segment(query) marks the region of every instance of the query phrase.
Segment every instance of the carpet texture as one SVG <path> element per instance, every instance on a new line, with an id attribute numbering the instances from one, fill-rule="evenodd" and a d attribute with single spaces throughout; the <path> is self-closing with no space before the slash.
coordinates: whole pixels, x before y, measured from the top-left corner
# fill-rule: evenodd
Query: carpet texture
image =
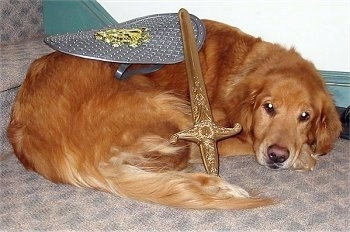
<path id="1" fill-rule="evenodd" d="M 9 44 L 13 44 L 13 43 L 37 37 L 43 34 L 43 11 L 42 0 L 0 0 L 0 17 L 1 21 L 0 36 L 0 45 Z"/>
<path id="2" fill-rule="evenodd" d="M 176 209 L 158 205 L 133 201 L 109 194 L 89 189 L 82 189 L 67 185 L 55 184 L 32 172 L 26 171 L 13 154 L 2 154 L 0 160 L 0 230 L 10 231 L 29 230 L 42 230 L 59 231 L 63 230 L 86 231 L 106 230 L 151 231 L 252 231 L 345 231 L 349 230 L 349 209 L 350 205 L 349 178 L 350 171 L 349 141 L 340 139 L 337 143 L 335 148 L 329 155 L 321 157 L 315 171 L 311 172 L 281 171 L 273 171 L 257 164 L 253 157 L 221 158 L 221 177 L 230 182 L 252 191 L 259 191 L 263 196 L 274 197 L 280 201 L 276 204 L 268 207 L 242 211 L 216 210 L 203 211 Z"/>

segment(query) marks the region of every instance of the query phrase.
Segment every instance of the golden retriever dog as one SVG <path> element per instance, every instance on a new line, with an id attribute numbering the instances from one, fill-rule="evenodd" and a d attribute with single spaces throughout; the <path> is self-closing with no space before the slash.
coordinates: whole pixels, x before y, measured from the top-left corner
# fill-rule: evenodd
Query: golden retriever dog
<path id="1" fill-rule="evenodd" d="M 201 162 L 199 150 L 195 144 L 183 141 L 175 145 L 170 144 L 169 139 L 173 134 L 193 126 L 185 64 L 181 63 L 166 66 L 156 72 L 146 75 L 135 75 L 125 80 L 116 80 L 114 76 L 118 64 L 76 57 L 58 52 L 54 52 L 33 62 L 14 102 L 8 134 L 16 155 L 26 168 L 36 171 L 51 181 L 98 189 L 124 197 L 176 207 L 202 209 L 239 209 L 269 205 L 275 200 L 251 195 L 241 188 L 230 184 L 219 177 L 202 173 L 190 172 L 187 167 L 192 163 Z M 287 49 L 277 44 L 273 44 L 243 33 L 239 29 L 217 22 L 206 20 L 207 37 L 199 55 L 207 90 L 215 121 L 218 125 L 230 127 L 239 122 L 243 129 L 238 135 L 218 142 L 218 151 L 221 156 L 255 155 L 257 162 L 271 169 L 313 170 L 317 156 L 330 152 L 341 131 L 341 125 L 331 95 L 327 90 L 324 82 L 312 63 L 304 59 L 293 49 Z"/>

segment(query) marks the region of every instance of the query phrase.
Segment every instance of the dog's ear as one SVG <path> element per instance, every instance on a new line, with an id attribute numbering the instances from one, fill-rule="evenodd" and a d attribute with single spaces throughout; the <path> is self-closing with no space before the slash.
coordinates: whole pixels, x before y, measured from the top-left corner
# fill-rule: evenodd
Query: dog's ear
<path id="1" fill-rule="evenodd" d="M 316 123 L 316 130 L 315 134 L 316 144 L 316 148 L 315 153 L 318 155 L 322 155 L 328 153 L 332 149 L 335 142 L 339 136 L 342 129 L 342 124 L 341 126 L 340 118 L 337 112 L 331 97 L 329 96 L 323 98 L 322 106 L 320 115 Z"/>
<path id="2" fill-rule="evenodd" d="M 238 115 L 234 118 L 240 121 L 245 131 L 250 131 L 252 130 L 253 122 L 253 118 L 254 112 L 258 106 L 259 102 L 258 103 L 260 93 L 261 93 L 264 85 L 261 80 L 255 80 L 253 83 L 246 86 L 243 86 L 244 92 L 239 93 L 241 94 L 236 98 L 240 100 L 236 103 L 236 108 L 238 105 L 239 109 L 240 110 L 236 110 Z"/>

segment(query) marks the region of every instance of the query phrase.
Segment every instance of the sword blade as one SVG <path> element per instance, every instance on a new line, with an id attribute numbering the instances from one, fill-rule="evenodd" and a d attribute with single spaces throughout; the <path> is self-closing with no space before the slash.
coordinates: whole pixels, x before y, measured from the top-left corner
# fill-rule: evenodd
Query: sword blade
<path id="1" fill-rule="evenodd" d="M 184 9 L 180 9 L 179 13 L 179 17 L 181 29 L 183 45 L 185 61 L 191 100 L 192 114 L 194 121 L 194 123 L 203 121 L 204 120 L 212 120 L 212 115 L 203 76 L 201 68 L 197 45 L 189 13 Z"/>

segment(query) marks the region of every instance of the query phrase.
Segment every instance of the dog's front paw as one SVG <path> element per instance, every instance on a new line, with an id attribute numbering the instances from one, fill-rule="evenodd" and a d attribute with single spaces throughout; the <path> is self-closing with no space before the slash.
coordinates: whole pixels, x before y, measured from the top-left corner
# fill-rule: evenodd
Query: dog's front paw
<path id="1" fill-rule="evenodd" d="M 292 167 L 294 170 L 303 171 L 313 171 L 315 167 L 318 156 L 314 154 L 312 149 L 309 144 L 304 144 L 299 155 L 299 156 L 294 163 Z"/>

